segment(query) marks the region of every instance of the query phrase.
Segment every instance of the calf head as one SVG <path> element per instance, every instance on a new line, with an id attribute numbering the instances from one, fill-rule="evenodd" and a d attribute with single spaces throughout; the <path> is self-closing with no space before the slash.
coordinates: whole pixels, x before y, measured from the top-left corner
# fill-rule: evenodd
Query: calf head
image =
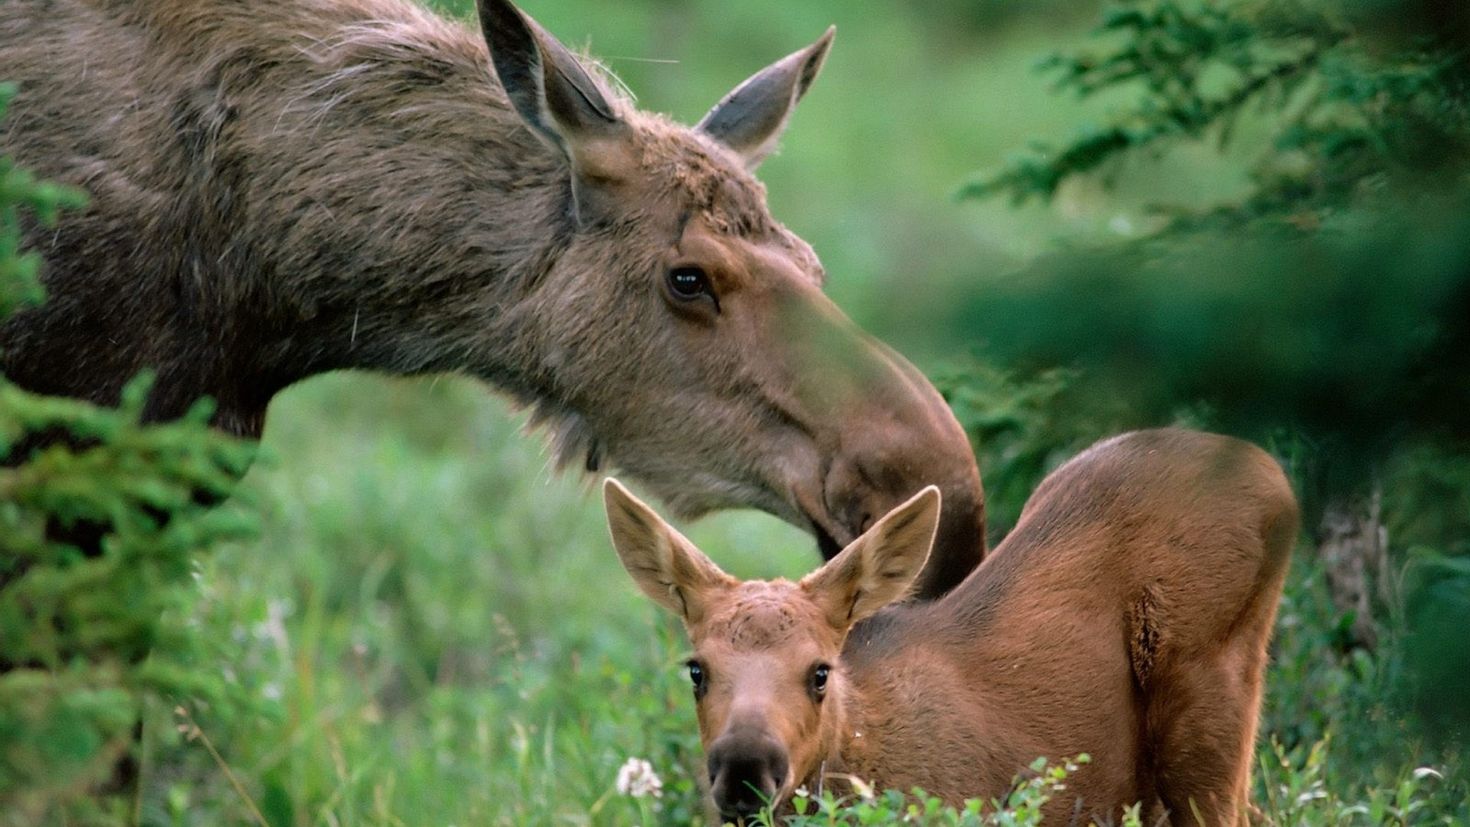
<path id="1" fill-rule="evenodd" d="M 772 218 L 752 170 L 768 153 L 820 69 L 832 42 L 832 32 L 745 80 L 691 129 L 636 109 L 606 81 L 505 0 L 480 0 L 480 14 L 496 72 L 521 120 L 559 157 L 567 194 L 560 247 L 516 312 L 536 317 L 519 343 L 526 365 L 515 379 L 556 429 L 560 459 L 582 461 L 590 471 L 608 464 L 639 480 L 683 517 L 731 506 L 756 506 L 814 533 L 828 558 L 872 525 L 880 515 L 931 483 L 944 490 L 945 504 L 936 559 L 920 582 L 920 594 L 935 596 L 965 577 L 983 554 L 983 499 L 974 459 L 964 433 L 936 390 L 902 357 L 856 328 L 821 292 L 825 273 L 811 247 Z"/>
<path id="2" fill-rule="evenodd" d="M 850 691 L 839 658 L 850 627 L 908 592 L 928 556 L 939 520 L 939 489 L 929 486 L 885 516 L 824 566 L 796 583 L 783 580 L 742 582 L 723 572 L 684 537 L 614 480 L 607 480 L 604 491 L 611 536 L 622 563 L 645 595 L 682 618 L 694 651 L 688 663 L 714 803 L 724 818 L 744 818 L 767 804 L 783 801 L 799 783 L 818 776 L 823 759 L 835 750 L 842 733 L 843 697 Z"/>

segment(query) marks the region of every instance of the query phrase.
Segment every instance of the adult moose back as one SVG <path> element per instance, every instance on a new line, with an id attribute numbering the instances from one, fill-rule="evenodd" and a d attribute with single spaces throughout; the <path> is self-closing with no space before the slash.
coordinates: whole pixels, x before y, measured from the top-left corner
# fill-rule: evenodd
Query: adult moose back
<path id="1" fill-rule="evenodd" d="M 829 556 L 895 504 L 930 482 L 945 490 L 944 528 L 921 592 L 935 597 L 965 576 L 982 555 L 983 504 L 977 472 L 963 433 L 934 389 L 903 359 L 856 329 L 822 294 L 823 271 L 811 249 L 772 218 L 751 171 L 771 148 L 824 62 L 832 33 L 749 78 L 692 129 L 639 110 L 506 0 L 480 0 L 482 36 L 403 0 L 9 0 L 0 6 L 0 76 L 22 88 L 0 130 L 0 149 L 40 175 L 87 189 L 92 204 L 27 237 L 46 258 L 47 302 L 0 325 L 0 372 L 31 389 L 112 403 L 126 380 L 147 367 L 158 374 L 146 415 L 169 419 L 206 393 L 218 400 L 217 426 L 238 434 L 258 436 L 270 397 L 294 381 L 328 370 L 360 368 L 405 374 L 463 370 L 530 404 L 553 431 L 561 460 L 622 467 L 685 516 L 729 506 L 756 506 L 812 531 Z"/>

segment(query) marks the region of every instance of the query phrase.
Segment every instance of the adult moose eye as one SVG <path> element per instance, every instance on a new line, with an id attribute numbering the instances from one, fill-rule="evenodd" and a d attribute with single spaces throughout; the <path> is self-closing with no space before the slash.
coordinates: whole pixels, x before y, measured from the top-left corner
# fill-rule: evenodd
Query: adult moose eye
<path id="1" fill-rule="evenodd" d="M 673 297 L 681 301 L 690 302 L 707 298 L 714 303 L 718 311 L 718 301 L 714 294 L 708 274 L 701 268 L 694 266 L 681 266 L 670 269 L 667 276 L 668 288 Z"/>
<path id="2" fill-rule="evenodd" d="M 825 664 L 819 664 L 812 670 L 811 681 L 811 687 L 813 694 L 819 698 L 823 695 L 827 686 L 830 673 L 830 667 Z"/>

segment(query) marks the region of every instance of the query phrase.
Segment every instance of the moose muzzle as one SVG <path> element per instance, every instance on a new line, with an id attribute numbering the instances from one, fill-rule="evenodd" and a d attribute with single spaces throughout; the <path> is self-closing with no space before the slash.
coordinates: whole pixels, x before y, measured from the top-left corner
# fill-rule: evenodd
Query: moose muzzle
<path id="1" fill-rule="evenodd" d="M 776 796 L 786 783 L 789 769 L 789 761 L 785 750 L 767 734 L 751 727 L 725 733 L 713 743 L 708 752 L 708 767 L 712 797 L 723 818 L 746 818 L 752 816 L 768 803 L 774 803 Z"/>
<path id="2" fill-rule="evenodd" d="M 881 517 L 928 485 L 940 487 L 944 504 L 933 550 L 915 589 L 921 599 L 937 598 L 964 579 L 980 562 L 985 552 L 983 493 L 973 451 L 963 430 L 937 389 L 904 357 L 858 328 L 822 296 L 805 296 L 788 304 L 784 334 L 793 355 L 798 396 L 811 421 L 827 424 L 817 436 L 824 456 L 819 498 L 808 495 L 799 505 L 811 521 L 824 557 L 829 559 Z"/>

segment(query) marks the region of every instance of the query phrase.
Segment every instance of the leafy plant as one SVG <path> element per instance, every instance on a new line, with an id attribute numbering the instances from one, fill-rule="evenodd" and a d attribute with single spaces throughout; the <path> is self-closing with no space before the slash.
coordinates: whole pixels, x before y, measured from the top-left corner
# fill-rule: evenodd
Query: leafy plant
<path id="1" fill-rule="evenodd" d="M 1038 757 L 1027 772 L 1017 777 L 1005 795 L 987 800 L 971 799 L 958 806 L 949 805 L 921 789 L 915 789 L 906 794 L 897 790 L 875 791 L 859 779 L 851 779 L 852 794 L 838 796 L 829 789 L 816 796 L 799 790 L 792 803 L 796 815 L 778 821 L 769 811 L 761 815 L 760 824 L 783 824 L 789 827 L 857 827 L 861 825 L 910 824 L 928 827 L 1035 827 L 1043 822 L 1042 809 L 1052 798 L 1065 793 L 1067 778 L 1091 760 L 1086 754 L 1054 763 Z M 1123 823 L 1125 827 L 1139 827 L 1137 808 Z"/>
<path id="2" fill-rule="evenodd" d="M 117 410 L 34 394 L 0 378 L 0 676 L 0 823 L 22 825 L 75 822 L 94 824 L 124 823 L 133 802 L 127 776 L 135 760 L 135 732 L 145 697 L 188 697 L 192 704 L 226 699 L 217 670 L 202 665 L 200 642 L 180 621 L 192 591 L 195 554 L 216 541 L 250 535 L 252 521 L 238 510 L 208 508 L 229 492 L 254 457 L 254 445 L 222 436 L 208 427 L 212 406 L 203 400 L 178 422 L 147 425 L 141 418 L 151 380 L 143 375 L 128 385 Z M 21 249 L 23 219 L 52 224 L 62 209 L 81 207 L 85 199 L 73 189 L 40 182 L 7 159 L 0 159 L 0 318 L 43 300 L 39 257 Z M 16 90 L 0 87 L 0 109 Z"/>
<path id="3" fill-rule="evenodd" d="M 1121 107 L 1106 125 L 1086 128 L 1060 147 L 1043 141 L 1000 171 L 977 179 L 961 191 L 964 197 L 1004 195 L 1019 203 L 1031 198 L 1051 199 L 1065 181 L 1099 171 L 1141 151 L 1157 155 L 1183 142 L 1211 140 L 1224 147 L 1245 133 L 1257 148 L 1252 187 L 1244 198 L 1193 214 L 1175 209 L 1174 218 L 1232 224 L 1263 218 L 1305 229 L 1316 228 L 1324 216 L 1367 196 L 1381 198 L 1384 188 L 1421 187 L 1461 180 L 1470 157 L 1470 67 L 1459 44 L 1445 44 L 1439 18 L 1414 3 L 1243 2 L 1228 0 L 1131 0 L 1108 9 L 1096 37 L 1106 46 L 1091 52 L 1051 56 L 1042 67 L 1058 74 L 1057 88 L 1084 98 L 1111 93 L 1129 93 L 1134 103 Z M 1398 36 L 1417 25 L 1424 28 L 1410 37 Z"/>

